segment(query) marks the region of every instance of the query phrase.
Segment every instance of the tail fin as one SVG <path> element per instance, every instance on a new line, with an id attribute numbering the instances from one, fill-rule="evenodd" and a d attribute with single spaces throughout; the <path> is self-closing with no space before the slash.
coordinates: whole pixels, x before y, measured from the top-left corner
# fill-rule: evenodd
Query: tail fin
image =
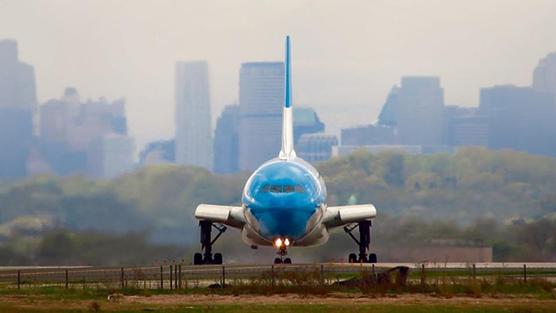
<path id="1" fill-rule="evenodd" d="M 294 150 L 293 125 L 292 99 L 291 76 L 290 44 L 290 37 L 286 36 L 285 70 L 285 89 L 283 113 L 282 145 L 281 150 L 279 154 L 279 158 L 285 160 L 290 160 L 296 157 L 296 154 Z"/>

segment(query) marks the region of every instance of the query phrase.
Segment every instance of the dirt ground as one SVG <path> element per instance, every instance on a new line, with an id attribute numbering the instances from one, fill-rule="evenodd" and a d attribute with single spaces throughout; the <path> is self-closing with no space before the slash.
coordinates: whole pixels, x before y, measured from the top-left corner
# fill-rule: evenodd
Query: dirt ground
<path id="1" fill-rule="evenodd" d="M 323 297 L 315 296 L 283 295 L 260 296 L 262 295 L 242 295 L 238 296 L 224 295 L 159 295 L 147 297 L 137 296 L 126 296 L 119 299 L 120 303 L 163 304 L 182 304 L 186 303 L 195 304 L 234 304 L 238 303 L 247 304 L 271 304 L 275 305 L 280 304 L 497 304 L 501 305 L 508 304 L 520 304 L 543 303 L 556 305 L 556 300 L 542 300 L 531 298 L 516 297 L 512 298 L 482 297 L 483 298 L 460 297 L 445 298 L 422 295 L 405 295 L 374 297 L 350 294 L 331 294 Z"/>
<path id="2" fill-rule="evenodd" d="M 96 300 L 105 309 L 130 306 L 145 305 L 151 305 L 161 307 L 179 305 L 221 305 L 231 304 L 256 305 L 267 304 L 272 305 L 319 304 L 323 305 L 364 304 L 386 305 L 391 304 L 401 305 L 405 304 L 410 305 L 494 305 L 498 306 L 533 305 L 544 305 L 556 308 L 556 300 L 542 300 L 530 297 L 483 297 L 479 298 L 465 297 L 454 297 L 448 298 L 423 295 L 404 295 L 372 297 L 362 295 L 337 293 L 324 296 L 276 295 L 269 296 L 253 295 L 242 295 L 238 296 L 228 295 L 163 295 L 141 296 L 127 296 L 116 294 L 109 298 Z M 92 300 L 70 299 L 54 299 L 43 296 L 36 296 L 6 295 L 0 297 L 0 304 L 21 308 L 50 308 L 77 309 L 86 307 Z"/>

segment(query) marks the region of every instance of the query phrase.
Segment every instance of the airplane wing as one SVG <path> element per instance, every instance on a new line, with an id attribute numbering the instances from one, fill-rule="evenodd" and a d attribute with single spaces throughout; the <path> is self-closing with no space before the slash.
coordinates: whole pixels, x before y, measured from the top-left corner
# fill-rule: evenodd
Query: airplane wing
<path id="1" fill-rule="evenodd" d="M 360 221 L 369 220 L 376 217 L 376 208 L 371 204 L 364 204 L 360 205 L 356 205 L 336 206 L 327 207 L 325 214 L 323 218 L 323 223 L 328 229 L 342 226 L 348 224 L 355 223 Z"/>
<path id="2" fill-rule="evenodd" d="M 241 229 L 245 223 L 245 218 L 242 207 L 229 206 L 225 206 L 205 204 L 201 204 L 196 207 L 195 213 L 195 217 L 200 220 L 206 220 L 211 221 L 217 223 L 221 223 L 233 227 Z"/>

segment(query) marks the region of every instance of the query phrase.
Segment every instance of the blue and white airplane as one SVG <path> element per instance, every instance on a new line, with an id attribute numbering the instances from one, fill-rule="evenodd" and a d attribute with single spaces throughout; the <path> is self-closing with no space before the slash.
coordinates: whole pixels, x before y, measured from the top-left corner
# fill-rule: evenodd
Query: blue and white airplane
<path id="1" fill-rule="evenodd" d="M 285 100 L 283 112 L 282 146 L 278 157 L 264 163 L 250 176 L 244 188 L 241 207 L 201 204 L 196 208 L 195 217 L 200 220 L 202 253 L 195 253 L 193 264 L 222 264 L 222 253 L 212 253 L 212 247 L 214 243 L 226 229 L 227 225 L 241 230 L 242 240 L 253 248 L 260 246 L 273 246 L 277 251 L 278 256 L 273 263 L 291 263 L 291 259 L 286 257 L 288 247 L 303 247 L 320 245 L 327 242 L 330 230 L 341 227 L 352 237 L 359 247 L 359 256 L 352 252 L 348 258 L 348 262 L 377 262 L 376 254 L 369 254 L 371 220 L 376 216 L 376 209 L 372 204 L 337 206 L 326 206 L 326 187 L 323 179 L 314 167 L 297 156 L 294 150 L 291 75 L 290 39 L 287 35 L 286 40 L 285 71 Z M 357 227 L 359 231 L 359 238 L 351 234 Z M 218 234 L 212 239 L 212 228 L 217 230 Z"/>

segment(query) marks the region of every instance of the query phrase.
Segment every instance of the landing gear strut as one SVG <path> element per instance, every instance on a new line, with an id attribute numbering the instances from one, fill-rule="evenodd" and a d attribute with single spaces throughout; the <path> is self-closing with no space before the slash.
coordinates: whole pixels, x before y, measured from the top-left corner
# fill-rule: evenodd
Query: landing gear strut
<path id="1" fill-rule="evenodd" d="M 285 247 L 280 247 L 279 251 L 276 253 L 280 256 L 274 259 L 274 264 L 291 264 L 292 262 L 290 258 L 288 257 L 284 257 L 287 255 L 287 251 Z"/>
<path id="2" fill-rule="evenodd" d="M 377 263 L 377 257 L 375 253 L 368 254 L 371 237 L 371 229 L 372 225 L 371 221 L 362 221 L 354 225 L 349 225 L 344 227 L 344 231 L 358 244 L 359 248 L 359 257 L 354 253 L 349 254 L 348 259 L 349 263 Z M 359 231 L 359 240 L 352 233 L 357 227 Z"/>
<path id="3" fill-rule="evenodd" d="M 193 263 L 194 265 L 209 264 L 222 264 L 223 260 L 221 253 L 212 254 L 212 246 L 221 235 L 226 231 L 227 227 L 223 225 L 219 224 L 217 225 L 210 221 L 204 220 L 199 222 L 200 230 L 200 239 L 203 253 L 195 253 Z M 212 230 L 213 228 L 217 230 L 218 234 L 212 239 Z"/>

